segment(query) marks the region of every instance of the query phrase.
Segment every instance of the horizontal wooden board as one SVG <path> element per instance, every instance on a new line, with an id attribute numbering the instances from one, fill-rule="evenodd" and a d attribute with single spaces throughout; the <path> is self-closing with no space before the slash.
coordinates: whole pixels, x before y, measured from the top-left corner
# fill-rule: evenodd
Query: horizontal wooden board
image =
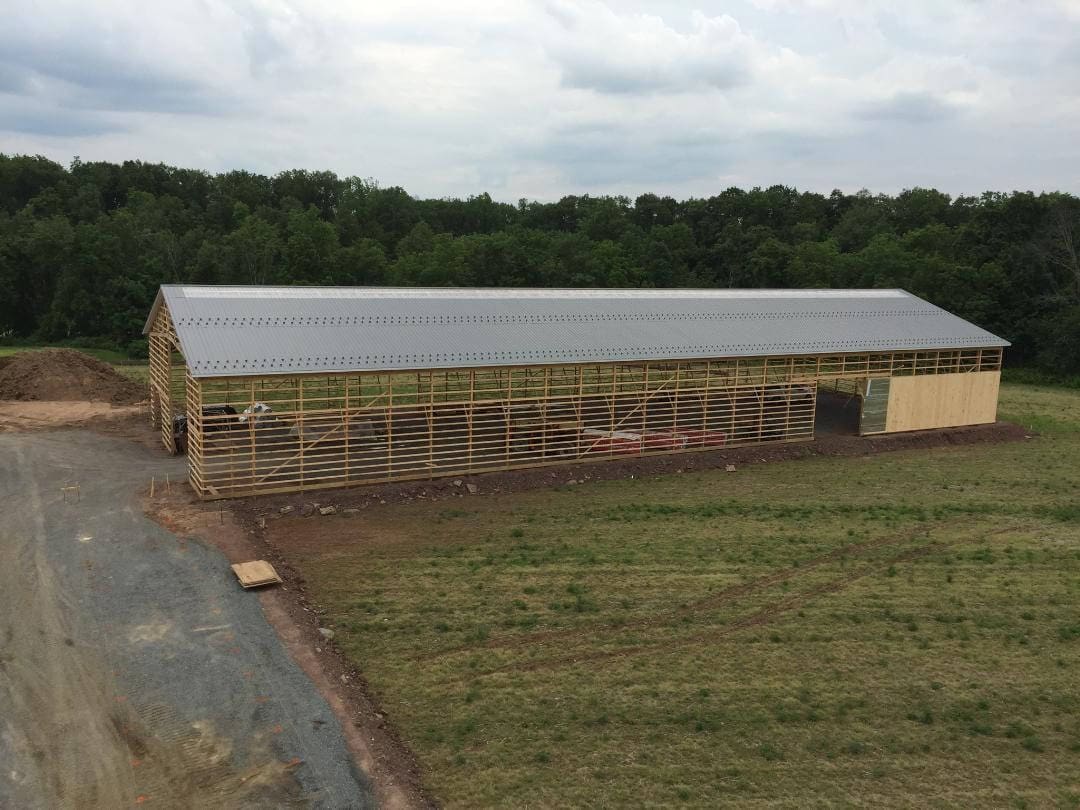
<path id="1" fill-rule="evenodd" d="M 257 560 L 235 564 L 231 566 L 242 587 L 249 588 L 272 584 L 281 583 L 282 580 L 272 565 L 264 560 Z"/>
<path id="2" fill-rule="evenodd" d="M 996 420 L 1000 374 L 999 370 L 950 374 L 923 375 L 891 378 L 885 433 L 991 423 Z"/>

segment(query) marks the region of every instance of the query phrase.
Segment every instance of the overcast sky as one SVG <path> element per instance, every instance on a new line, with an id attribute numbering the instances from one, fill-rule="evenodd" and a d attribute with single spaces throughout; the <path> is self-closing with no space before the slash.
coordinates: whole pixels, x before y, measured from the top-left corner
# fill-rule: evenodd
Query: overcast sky
<path id="1" fill-rule="evenodd" d="M 271 173 L 298 166 L 372 178 L 426 197 L 490 192 L 496 199 L 552 198 L 571 193 L 710 195 L 732 186 L 784 184 L 825 193 L 834 188 L 891 192 L 920 184 L 956 194 L 1019 189 L 1080 191 L 1080 0 L 887 0 L 766 0 L 675 2 L 381 0 L 342 2 L 180 0 L 176 3 L 0 0 L 0 152 L 43 154 L 59 161 L 141 159 L 215 171 L 242 169 Z"/>

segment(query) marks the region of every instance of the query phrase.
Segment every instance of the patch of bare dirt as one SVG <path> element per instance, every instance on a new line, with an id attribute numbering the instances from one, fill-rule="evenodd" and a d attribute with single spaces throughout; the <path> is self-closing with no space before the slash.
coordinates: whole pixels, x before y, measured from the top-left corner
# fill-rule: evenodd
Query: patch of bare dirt
<path id="1" fill-rule="evenodd" d="M 159 431 L 151 425 L 145 405 L 114 405 L 102 402 L 58 401 L 43 401 L 31 402 L 0 400 L 0 432 L 31 432 L 80 428 L 103 435 L 130 440 L 150 449 L 161 450 L 161 440 Z"/>
<path id="2" fill-rule="evenodd" d="M 436 802 L 423 790 L 419 763 L 386 717 L 361 672 L 349 662 L 332 641 L 319 633 L 321 610 L 309 601 L 299 576 L 282 557 L 261 539 L 261 519 L 246 527 L 226 502 L 202 502 L 195 500 L 187 486 L 173 481 L 168 489 L 157 488 L 153 498 L 144 492 L 144 510 L 151 518 L 181 538 L 193 536 L 218 548 L 231 564 L 260 558 L 270 561 L 285 581 L 281 586 L 256 591 L 265 616 L 293 658 L 318 689 L 338 719 L 347 744 L 361 769 L 371 780 L 380 806 L 393 809 L 436 807 Z"/>
<path id="3" fill-rule="evenodd" d="M 17 353 L 0 359 L 0 400 L 35 401 L 83 401 L 111 403 L 117 405 L 135 404 L 145 399 L 147 393 L 145 387 L 118 372 L 110 365 L 82 352 L 69 349 L 43 349 Z"/>
<path id="4" fill-rule="evenodd" d="M 0 402 L 0 429 L 23 432 L 55 428 L 80 427 L 93 422 L 110 422 L 141 414 L 142 408 L 137 405 L 116 406 L 106 402 L 74 401 L 39 401 L 35 402 L 6 400 Z"/>

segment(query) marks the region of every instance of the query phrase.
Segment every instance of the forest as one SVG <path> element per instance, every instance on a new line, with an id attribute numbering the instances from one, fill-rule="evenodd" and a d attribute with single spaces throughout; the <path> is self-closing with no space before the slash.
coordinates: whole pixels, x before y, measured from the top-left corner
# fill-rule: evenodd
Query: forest
<path id="1" fill-rule="evenodd" d="M 291 170 L 270 177 L 238 170 L 219 174 L 135 161 L 120 163 L 73 161 L 68 167 L 39 156 L 0 155 L 0 340 L 85 343 L 142 353 L 141 328 L 159 283 L 556 287 L 902 287 L 1013 342 L 1006 363 L 1061 372 L 1080 372 L 1080 199 L 1068 193 L 997 192 L 954 197 L 933 189 L 913 188 L 894 195 L 833 192 L 826 195 L 783 187 L 720 190 L 714 197 L 680 200 L 644 192 L 639 197 L 570 195 L 554 202 L 498 202 L 485 192 L 463 199 L 419 199 L 400 188 L 325 171 Z"/>

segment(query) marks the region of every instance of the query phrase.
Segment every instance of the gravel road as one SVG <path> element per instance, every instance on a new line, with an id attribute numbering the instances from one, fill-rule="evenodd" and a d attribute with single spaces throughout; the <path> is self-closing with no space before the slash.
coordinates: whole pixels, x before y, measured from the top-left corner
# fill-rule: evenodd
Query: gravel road
<path id="1" fill-rule="evenodd" d="M 194 540 L 169 533 L 143 515 L 138 493 L 152 477 L 182 479 L 183 463 L 122 440 L 76 431 L 0 434 L 0 807 L 36 808 L 101 807 L 302 807 L 353 808 L 374 806 L 370 784 L 352 763 L 336 720 L 322 697 L 285 651 L 252 594 L 241 591 L 220 552 Z M 76 484 L 80 494 L 64 493 L 62 487 Z"/>

